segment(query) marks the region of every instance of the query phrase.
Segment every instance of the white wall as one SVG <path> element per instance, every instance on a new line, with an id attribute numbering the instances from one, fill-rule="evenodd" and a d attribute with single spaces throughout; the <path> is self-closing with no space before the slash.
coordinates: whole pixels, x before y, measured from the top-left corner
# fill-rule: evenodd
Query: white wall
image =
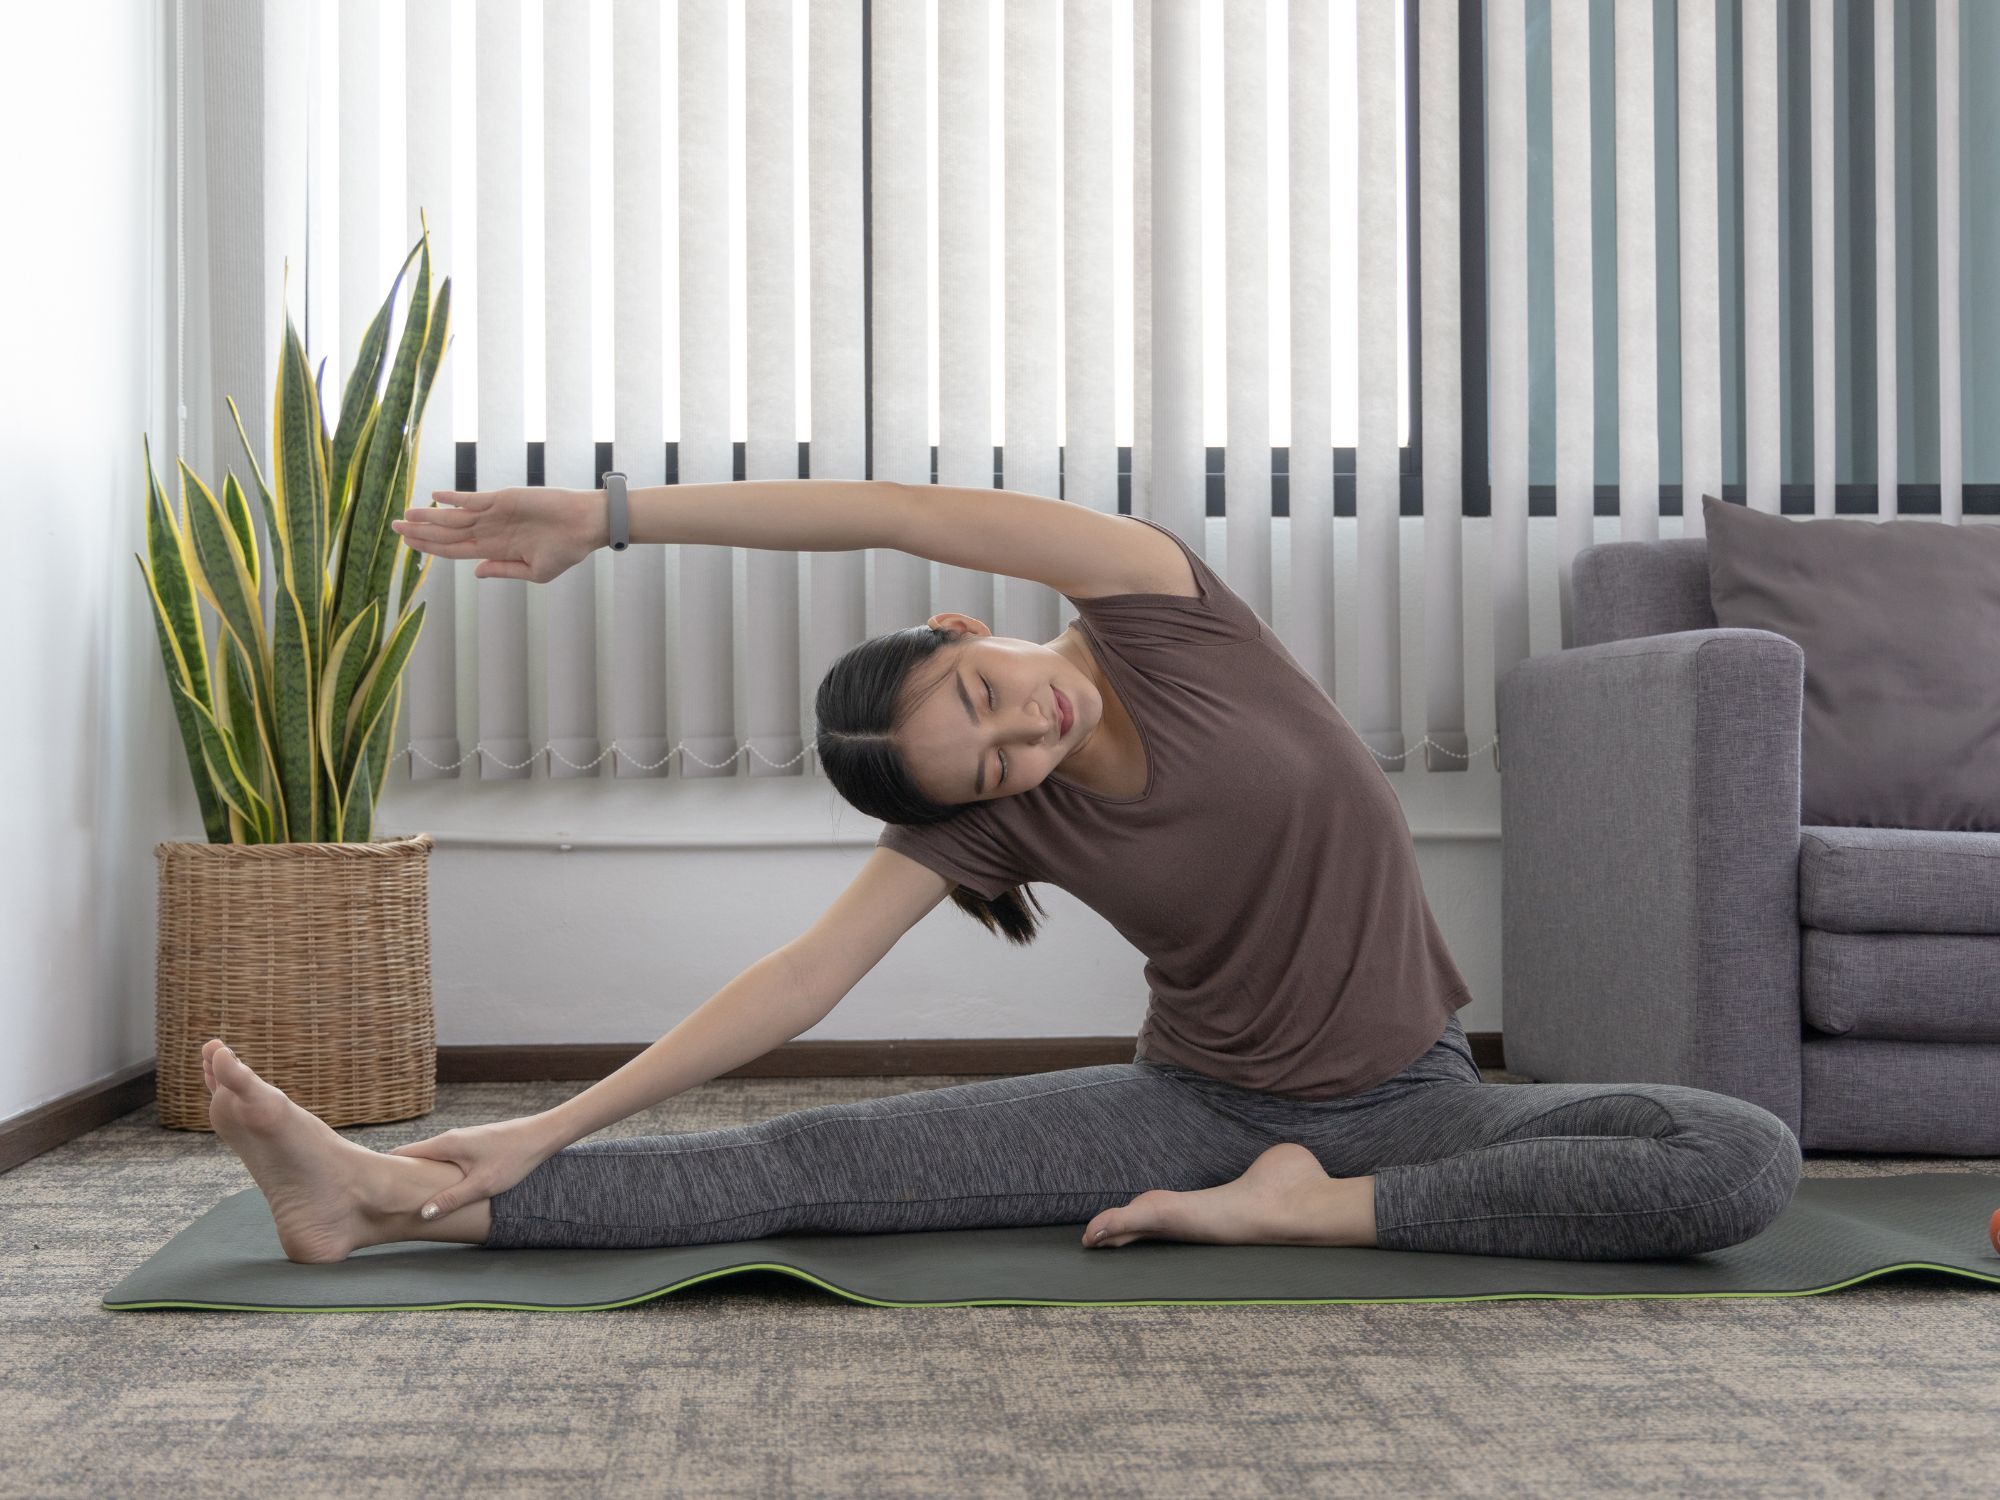
<path id="1" fill-rule="evenodd" d="M 590 811 L 571 801 L 537 819 L 533 809 L 478 797 L 479 813 L 421 786 L 386 798 L 378 834 L 430 831 L 441 841 L 429 860 L 433 990 L 441 1043 L 642 1042 L 662 1033 L 755 959 L 810 926 L 866 858 L 878 827 L 816 788 L 751 788 L 756 806 L 729 814 L 741 837 L 773 839 L 769 847 L 630 849 L 460 847 L 450 835 L 499 826 L 557 828 L 579 844 L 594 836 L 629 837 L 652 823 L 668 838 L 686 834 L 690 818 L 665 813 L 666 787 L 650 789 L 623 781 L 607 804 Z M 806 1038 L 927 1038 L 1133 1034 L 1144 1013 L 1143 957 L 1097 915 L 1054 886 L 1033 887 L 1048 915 L 1043 934 L 1026 950 L 990 935 L 948 901 L 940 905 Z M 1424 885 L 1448 944 L 1478 999 L 1461 1017 L 1469 1030 L 1499 1029 L 1499 843 L 1489 839 L 1416 838 L 1416 844 Z M 839 815 L 850 842 L 796 842 Z M 1465 781 L 1493 781 L 1490 761 Z"/>
<path id="2" fill-rule="evenodd" d="M 1 25 L 10 76 L 0 95 L 0 196 L 9 232 L 0 238 L 8 326 L 0 366 L 0 467 L 7 545 L 0 549 L 0 636 L 6 657 L 0 756 L 0 1119 L 147 1060 L 152 1054 L 153 843 L 168 823 L 176 778 L 187 779 L 134 552 L 144 550 L 142 432 L 151 436 L 156 465 L 171 462 L 174 429 L 163 400 L 170 368 L 172 200 L 170 36 L 162 7 L 119 0 L 67 0 L 63 5 L 10 7 Z"/>

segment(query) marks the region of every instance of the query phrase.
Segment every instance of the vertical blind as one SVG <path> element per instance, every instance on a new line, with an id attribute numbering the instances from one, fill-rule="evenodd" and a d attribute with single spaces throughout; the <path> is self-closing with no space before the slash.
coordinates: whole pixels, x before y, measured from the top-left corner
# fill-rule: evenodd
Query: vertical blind
<path id="1" fill-rule="evenodd" d="M 1897 513 L 1930 492 L 1907 483 L 1913 390 L 1942 523 L 1963 520 L 1961 0 L 1188 0 L 1010 0 L 1003 5 L 887 0 L 492 0 L 429 4 L 352 0 L 322 12 L 207 0 L 197 29 L 207 71 L 189 149 L 204 165 L 208 294 L 194 322 L 203 362 L 194 462 L 227 455 L 224 392 L 266 433 L 275 317 L 226 292 L 231 274 L 276 293 L 276 274 L 241 247 L 316 260 L 306 296 L 338 295 L 337 328 L 305 323 L 311 354 L 339 372 L 424 213 L 438 269 L 458 282 L 457 340 L 431 396 L 415 490 L 542 484 L 588 489 L 612 466 L 638 485 L 824 476 L 1014 489 L 1152 517 L 1213 556 L 1207 518 L 1221 514 L 1219 563 L 1393 773 L 1419 748 L 1432 771 L 1469 765 L 1468 717 L 1491 724 L 1496 681 L 1530 652 L 1530 599 L 1546 591 L 1568 642 L 1571 566 L 1607 501 L 1623 538 L 1700 535 L 1704 491 L 1769 511 Z M 413 777 L 809 775 L 812 687 L 848 645 L 950 608 L 983 617 L 1001 634 L 1046 640 L 1068 617 L 1054 590 L 894 552 L 802 553 L 686 545 L 600 554 L 548 586 L 471 577 L 472 562 L 436 564 L 400 721 Z M 1421 685 L 1405 707 L 1402 550 L 1420 549 Z M 333 35 L 334 84 L 297 96 L 320 24 Z M 736 441 L 731 297 L 743 286 L 743 438 Z M 1467 632 L 1492 637 L 1492 678 L 1467 684 Z M 1531 564 L 1531 517 L 1553 518 L 1553 567 Z M 1467 618 L 1466 552 L 1490 582 L 1480 616 Z M 1276 616 L 1279 532 L 1287 533 L 1289 613 Z M 1130 445 L 1119 444 L 1120 366 L 1130 366 Z M 1859 390 L 1873 389 L 1870 442 L 1855 435 Z M 929 302 L 931 209 L 937 216 L 935 324 Z M 1338 558 L 1352 557 L 1352 599 L 1334 585 Z"/>

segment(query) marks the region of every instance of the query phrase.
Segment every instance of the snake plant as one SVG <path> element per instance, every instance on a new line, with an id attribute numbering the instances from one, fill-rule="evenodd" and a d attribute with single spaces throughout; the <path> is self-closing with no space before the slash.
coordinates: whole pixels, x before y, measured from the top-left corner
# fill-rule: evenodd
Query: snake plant
<path id="1" fill-rule="evenodd" d="M 230 469 L 220 498 L 181 460 L 179 519 L 168 504 L 145 444 L 148 561 L 135 555 L 149 591 L 160 648 L 209 843 L 367 841 L 384 783 L 402 699 L 402 675 L 426 608 L 411 602 L 427 575 L 431 555 L 411 550 L 388 524 L 410 505 L 424 405 L 447 346 L 451 282 L 444 278 L 432 297 L 427 221 L 361 342 L 330 438 L 317 384 L 288 308 L 274 393 L 270 482 L 259 466 L 233 399 L 228 402 L 258 495 L 264 542 L 261 551 L 244 489 Z M 417 269 L 386 387 L 382 383 L 393 305 L 413 261 Z M 219 622 L 212 657 L 198 603 L 206 602 Z M 270 621 L 262 601 L 266 557 L 272 561 Z M 397 575 L 397 606 L 388 606 L 392 575 Z"/>

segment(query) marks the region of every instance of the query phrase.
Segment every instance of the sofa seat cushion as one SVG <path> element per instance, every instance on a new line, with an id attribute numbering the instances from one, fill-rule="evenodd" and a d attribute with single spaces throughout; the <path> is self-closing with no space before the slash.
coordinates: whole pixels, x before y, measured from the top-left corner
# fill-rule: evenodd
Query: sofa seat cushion
<path id="1" fill-rule="evenodd" d="M 1803 926 L 1839 933 L 1914 933 L 2000 935 L 2000 832 L 1815 825 L 1802 827 L 1799 872 L 1800 921 Z"/>
<path id="2" fill-rule="evenodd" d="M 2000 1041 L 2000 937 L 1926 934 L 1845 934 L 1807 928 L 1802 931 L 1801 970 L 1802 1013 L 1809 1026 L 1821 1033 L 1852 1038 L 1951 1042 Z"/>
<path id="3" fill-rule="evenodd" d="M 2000 1044 L 1955 1045 L 1807 1037 L 1801 1049 L 1802 1120 L 1797 1139 L 1806 1150 L 1993 1157 L 2000 1152 Z M 1985 1225 L 1971 1225 L 1968 1232 L 1983 1234 Z"/>

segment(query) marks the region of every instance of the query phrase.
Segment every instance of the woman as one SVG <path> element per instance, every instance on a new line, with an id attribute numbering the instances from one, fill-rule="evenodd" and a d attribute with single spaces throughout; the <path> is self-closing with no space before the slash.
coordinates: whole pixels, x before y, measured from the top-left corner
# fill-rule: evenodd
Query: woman
<path id="1" fill-rule="evenodd" d="M 1766 1109 L 1715 1092 L 1662 1084 L 1486 1084 L 1454 1014 L 1470 1000 L 1424 899 L 1401 806 L 1373 754 L 1250 606 L 1172 533 L 1154 523 L 1009 491 L 804 479 L 632 490 L 633 540 L 820 550 L 875 547 L 1048 584 L 1077 606 L 1077 623 L 1045 644 L 1001 636 L 956 612 L 862 642 L 837 659 L 818 689 L 816 753 L 841 796 L 886 824 L 872 857 L 812 929 L 756 963 L 620 1071 L 543 1114 L 461 1129 L 379 1154 L 344 1139 L 254 1074 L 217 1039 L 203 1049 L 212 1122 L 263 1188 L 293 1260 L 336 1260 L 364 1245 L 417 1238 L 509 1247 L 639 1247 L 769 1236 L 1084 1222 L 1083 1245 L 1112 1249 L 1141 1238 L 1353 1246 L 1580 1259 L 1667 1257 L 1724 1247 L 1759 1233 L 1789 1203 L 1802 1169 L 1797 1139 Z M 816 1024 L 944 896 L 1014 943 L 1032 941 L 1029 881 L 1061 884 L 1145 952 L 1149 1004 L 1134 1060 L 814 1108 L 732 1129 L 586 1142 L 583 1136 L 750 1060 Z M 447 559 L 482 558 L 475 576 L 549 581 L 609 540 L 603 493 L 535 488 L 445 493 L 393 524 L 411 547 Z"/>

